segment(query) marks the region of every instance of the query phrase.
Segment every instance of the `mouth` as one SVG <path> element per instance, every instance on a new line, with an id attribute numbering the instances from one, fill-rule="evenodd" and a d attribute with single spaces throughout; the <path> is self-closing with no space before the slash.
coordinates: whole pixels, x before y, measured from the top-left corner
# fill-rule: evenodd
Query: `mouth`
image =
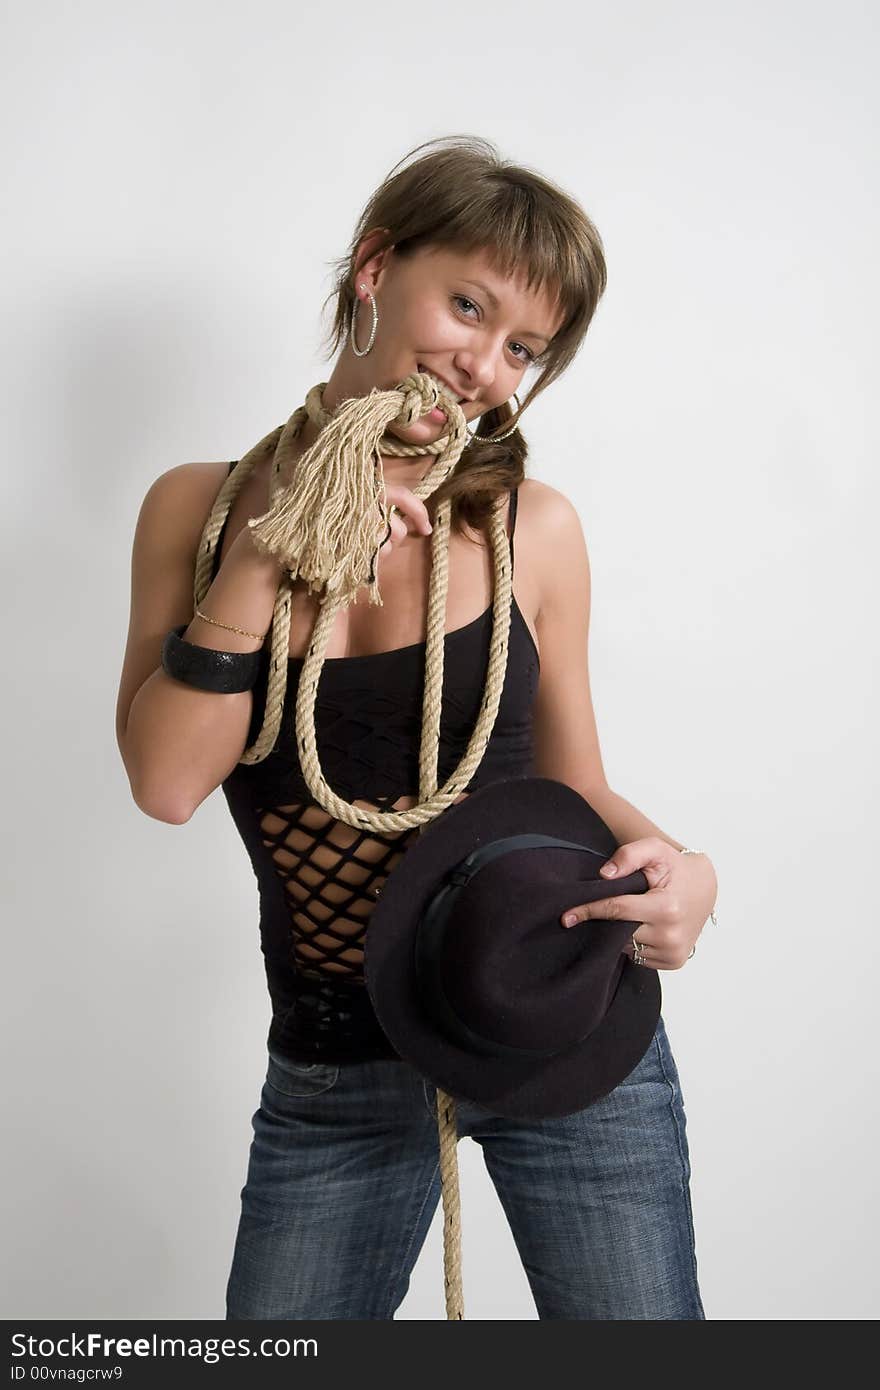
<path id="1" fill-rule="evenodd" d="M 464 399 L 455 392 L 450 383 L 445 381 L 435 373 L 421 364 L 417 364 L 418 371 L 430 377 L 434 382 L 441 386 L 447 391 L 454 396 L 459 405 L 463 405 Z M 441 407 L 429 412 L 429 417 L 439 412 L 445 415 Z"/>

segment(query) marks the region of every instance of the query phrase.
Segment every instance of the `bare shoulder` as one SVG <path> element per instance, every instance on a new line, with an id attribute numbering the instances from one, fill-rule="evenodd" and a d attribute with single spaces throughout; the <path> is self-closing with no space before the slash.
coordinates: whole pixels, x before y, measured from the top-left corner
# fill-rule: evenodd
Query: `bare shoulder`
<path id="1" fill-rule="evenodd" d="M 519 486 L 518 516 L 528 517 L 530 527 L 543 527 L 561 525 L 570 527 L 575 523 L 580 526 L 577 510 L 569 498 L 556 487 L 534 478 L 525 478 Z"/>
<path id="2" fill-rule="evenodd" d="M 534 577 L 536 604 L 536 611 L 541 611 L 556 598 L 565 603 L 567 595 L 583 591 L 584 585 L 589 583 L 589 562 L 581 519 L 573 502 L 558 488 L 536 479 L 527 478 L 520 484 L 515 535 L 517 553 Z"/>
<path id="3" fill-rule="evenodd" d="M 135 535 L 135 549 L 144 548 L 163 554 L 174 561 L 194 564 L 205 525 L 217 496 L 228 474 L 229 462 L 187 462 L 170 468 L 158 476 L 149 487 L 141 504 Z"/>
<path id="4" fill-rule="evenodd" d="M 186 534 L 198 526 L 197 543 L 211 507 L 228 473 L 229 462 L 186 462 L 172 467 L 158 476 L 148 488 L 141 507 L 141 516 L 160 522 L 167 520 L 177 532 Z"/>

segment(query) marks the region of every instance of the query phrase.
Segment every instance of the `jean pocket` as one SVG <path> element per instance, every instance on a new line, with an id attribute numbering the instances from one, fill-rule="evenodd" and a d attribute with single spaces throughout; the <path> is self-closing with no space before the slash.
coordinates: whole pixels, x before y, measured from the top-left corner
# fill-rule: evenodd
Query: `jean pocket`
<path id="1" fill-rule="evenodd" d="M 283 1095 L 294 1097 L 304 1097 L 316 1095 L 330 1090 L 338 1080 L 340 1068 L 337 1063 L 307 1063 L 290 1058 L 270 1048 L 266 1080 L 270 1087 Z"/>

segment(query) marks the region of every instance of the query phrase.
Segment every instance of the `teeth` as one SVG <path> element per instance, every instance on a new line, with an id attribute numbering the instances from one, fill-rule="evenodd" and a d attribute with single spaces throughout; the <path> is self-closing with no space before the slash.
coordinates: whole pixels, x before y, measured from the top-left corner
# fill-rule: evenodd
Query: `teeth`
<path id="1" fill-rule="evenodd" d="M 433 373 L 429 371 L 425 368 L 420 366 L 419 369 L 423 374 L 428 375 L 431 379 L 445 390 L 449 392 L 451 388 L 443 381 Z M 453 396 L 459 404 L 462 398 L 458 396 Z"/>

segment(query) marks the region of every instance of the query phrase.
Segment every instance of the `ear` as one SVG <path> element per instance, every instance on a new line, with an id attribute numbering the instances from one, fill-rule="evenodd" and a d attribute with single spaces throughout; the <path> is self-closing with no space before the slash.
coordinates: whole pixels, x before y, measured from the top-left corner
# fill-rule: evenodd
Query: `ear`
<path id="1" fill-rule="evenodd" d="M 353 264 L 356 268 L 354 273 L 355 293 L 362 297 L 357 290 L 361 283 L 365 284 L 374 295 L 393 252 L 393 245 L 383 245 L 390 233 L 388 228 L 376 228 L 367 233 L 359 242 Z M 378 245 L 382 249 L 374 250 Z"/>

